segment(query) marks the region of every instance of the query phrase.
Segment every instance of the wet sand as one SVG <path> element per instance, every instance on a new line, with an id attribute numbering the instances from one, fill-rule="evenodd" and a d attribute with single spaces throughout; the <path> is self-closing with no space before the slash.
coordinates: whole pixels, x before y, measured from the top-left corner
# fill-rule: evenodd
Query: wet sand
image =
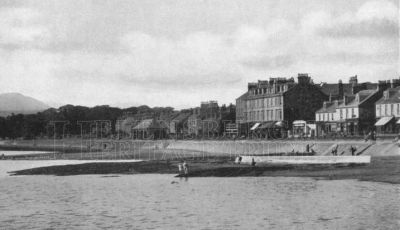
<path id="1" fill-rule="evenodd" d="M 190 168 L 188 177 L 258 177 L 262 176 L 271 177 L 310 177 L 318 179 L 338 180 L 343 179 L 354 179 L 359 180 L 400 184 L 400 157 L 396 156 L 383 156 L 381 157 L 372 157 L 371 164 L 359 165 L 263 165 L 255 166 L 234 164 L 232 157 L 223 157 L 189 158 L 185 159 Z M 119 162 L 89 163 L 74 165 L 50 166 L 17 171 L 11 173 L 11 175 L 49 175 L 64 176 L 88 174 L 149 174 L 153 173 L 164 174 L 173 174 L 178 176 L 178 165 L 182 160 L 151 160 L 153 161 L 133 162 Z"/>

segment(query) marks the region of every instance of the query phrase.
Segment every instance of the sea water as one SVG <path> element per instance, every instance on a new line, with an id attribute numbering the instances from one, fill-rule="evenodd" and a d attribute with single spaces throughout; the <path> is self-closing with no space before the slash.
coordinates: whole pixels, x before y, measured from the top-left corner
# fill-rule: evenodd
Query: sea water
<path id="1" fill-rule="evenodd" d="M 352 180 L 316 180 L 309 178 L 258 177 L 214 178 L 193 178 L 183 179 L 175 178 L 171 175 L 146 174 L 136 175 L 89 175 L 67 176 L 8 176 L 4 173 L 0 178 L 0 229 L 172 229 L 400 229 L 400 185 Z M 2 161 L 0 167 L 6 168 L 7 161 Z M 19 168 L 24 167 L 21 161 Z M 36 161 L 37 166 L 42 161 Z"/>

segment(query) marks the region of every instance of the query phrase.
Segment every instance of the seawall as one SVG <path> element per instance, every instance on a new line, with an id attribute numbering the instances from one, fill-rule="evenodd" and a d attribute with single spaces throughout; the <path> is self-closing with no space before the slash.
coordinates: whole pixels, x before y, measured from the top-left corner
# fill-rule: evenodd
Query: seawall
<path id="1" fill-rule="evenodd" d="M 337 154 L 346 156 L 351 155 L 350 146 L 356 147 L 355 155 L 386 156 L 396 156 L 400 155 L 400 146 L 392 141 L 370 141 L 366 142 L 362 140 L 264 140 L 257 141 L 249 140 L 240 140 L 236 141 L 226 140 L 137 140 L 123 140 L 101 139 L 79 141 L 79 140 L 62 139 L 54 142 L 50 140 L 22 141 L 23 142 L 16 141 L 12 144 L 0 145 L 0 149 L 17 150 L 54 150 L 65 153 L 94 152 L 103 152 L 114 153 L 135 154 L 139 152 L 146 153 L 152 153 L 156 152 L 169 154 L 182 152 L 189 153 L 195 152 L 216 155 L 227 155 L 231 156 L 244 155 L 264 155 L 280 153 L 302 152 L 306 152 L 308 144 L 310 151 L 314 151 L 317 156 L 332 155 L 332 149 L 338 144 Z M 55 147 L 51 145 L 55 143 Z"/>

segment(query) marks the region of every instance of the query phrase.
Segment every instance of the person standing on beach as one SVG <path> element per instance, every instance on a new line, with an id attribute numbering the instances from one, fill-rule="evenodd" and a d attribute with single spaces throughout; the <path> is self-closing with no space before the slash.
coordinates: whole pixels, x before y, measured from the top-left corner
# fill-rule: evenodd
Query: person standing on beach
<path id="1" fill-rule="evenodd" d="M 184 174 L 187 175 L 188 175 L 189 170 L 188 167 L 188 163 L 187 165 L 186 161 L 183 162 L 183 166 Z"/>
<path id="2" fill-rule="evenodd" d="M 178 164 L 179 175 L 182 175 L 183 169 L 183 167 L 181 163 Z"/>
<path id="3" fill-rule="evenodd" d="M 332 150 L 332 155 L 336 156 L 337 154 L 338 148 L 338 144 L 336 144 Z"/>
<path id="4" fill-rule="evenodd" d="M 356 147 L 350 146 L 350 151 L 352 155 L 353 156 L 354 156 L 357 149 Z"/>
<path id="5" fill-rule="evenodd" d="M 253 167 L 257 164 L 256 163 L 253 157 L 252 160 L 251 164 Z"/>

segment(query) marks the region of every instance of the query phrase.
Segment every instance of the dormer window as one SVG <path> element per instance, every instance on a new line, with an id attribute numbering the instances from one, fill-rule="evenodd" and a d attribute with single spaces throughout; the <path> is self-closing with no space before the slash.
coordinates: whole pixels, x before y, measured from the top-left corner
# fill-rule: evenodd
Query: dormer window
<path id="1" fill-rule="evenodd" d="M 390 92 L 386 91 L 384 93 L 384 98 L 385 100 L 389 99 L 389 93 Z"/>

